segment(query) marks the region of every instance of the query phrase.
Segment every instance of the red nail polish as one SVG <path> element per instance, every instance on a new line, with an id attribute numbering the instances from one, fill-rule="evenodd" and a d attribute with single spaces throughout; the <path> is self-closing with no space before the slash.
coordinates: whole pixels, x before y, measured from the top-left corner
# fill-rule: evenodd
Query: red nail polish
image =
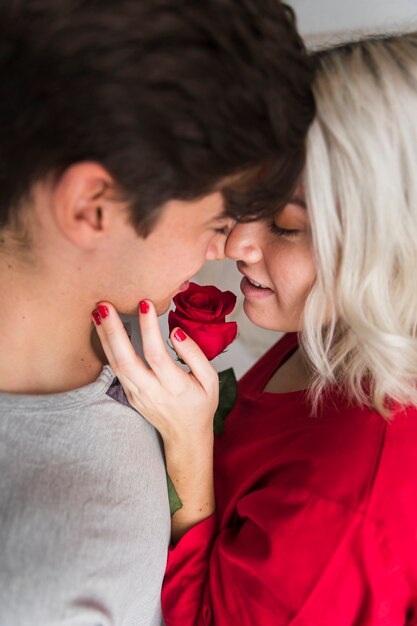
<path id="1" fill-rule="evenodd" d="M 99 305 L 97 308 L 98 311 L 101 319 L 105 319 L 109 314 L 109 310 L 107 306 L 103 305 Z"/>
<path id="2" fill-rule="evenodd" d="M 148 302 L 146 300 L 142 300 L 139 304 L 139 308 L 141 313 L 144 314 L 148 313 L 150 307 Z"/>
<path id="3" fill-rule="evenodd" d="M 184 341 L 186 339 L 186 335 L 183 331 L 183 330 L 179 328 L 175 331 L 174 335 L 175 339 L 179 341 L 180 342 Z"/>
<path id="4" fill-rule="evenodd" d="M 101 323 L 100 315 L 99 314 L 97 310 L 94 310 L 92 313 L 92 318 L 93 318 L 96 325 L 100 325 Z"/>

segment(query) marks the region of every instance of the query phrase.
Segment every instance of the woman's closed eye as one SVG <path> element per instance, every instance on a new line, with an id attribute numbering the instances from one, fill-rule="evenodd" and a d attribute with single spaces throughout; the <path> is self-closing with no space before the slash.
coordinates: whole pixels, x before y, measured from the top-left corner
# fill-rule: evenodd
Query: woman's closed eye
<path id="1" fill-rule="evenodd" d="M 303 198 L 296 194 L 285 207 L 275 215 L 273 219 L 268 223 L 268 227 L 271 233 L 282 238 L 290 239 L 309 234 L 310 230 L 310 226 L 305 202 Z"/>
<path id="2" fill-rule="evenodd" d="M 300 229 L 288 228 L 284 228 L 278 225 L 274 222 L 269 223 L 269 230 L 275 235 L 282 237 L 290 237 L 288 238 L 294 237 L 300 233 Z"/>

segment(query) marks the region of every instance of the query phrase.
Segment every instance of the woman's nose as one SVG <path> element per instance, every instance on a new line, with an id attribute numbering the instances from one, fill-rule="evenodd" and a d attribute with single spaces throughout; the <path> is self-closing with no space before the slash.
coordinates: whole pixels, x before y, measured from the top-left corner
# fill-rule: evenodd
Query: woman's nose
<path id="1" fill-rule="evenodd" d="M 259 222 L 250 222 L 248 223 L 237 223 L 229 235 L 226 243 L 225 252 L 226 257 L 235 260 L 240 260 L 249 263 L 256 263 L 262 258 L 261 235 Z"/>

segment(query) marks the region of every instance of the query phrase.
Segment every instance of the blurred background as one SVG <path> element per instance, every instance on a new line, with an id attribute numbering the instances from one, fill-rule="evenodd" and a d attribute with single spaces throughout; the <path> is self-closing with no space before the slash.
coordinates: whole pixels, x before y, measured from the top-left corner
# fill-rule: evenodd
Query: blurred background
<path id="1" fill-rule="evenodd" d="M 300 31 L 310 49 L 326 47 L 345 41 L 356 40 L 371 34 L 406 32 L 417 30 L 417 0 L 351 0 L 347 2 L 343 0 L 286 0 L 296 11 L 298 26 Z M 213 284 L 223 290 L 228 289 L 237 295 L 237 305 L 234 312 L 228 319 L 238 322 L 238 337 L 225 353 L 213 360 L 214 367 L 219 371 L 233 366 L 237 377 L 241 377 L 250 367 L 279 337 L 278 333 L 261 329 L 252 325 L 243 313 L 242 304 L 243 298 L 239 287 L 241 276 L 236 270 L 235 263 L 227 260 L 207 263 L 193 280 L 201 285 Z M 125 324 L 137 351 L 141 352 L 140 337 L 136 318 L 124 317 Z M 167 313 L 159 319 L 164 338 L 168 336 Z"/>

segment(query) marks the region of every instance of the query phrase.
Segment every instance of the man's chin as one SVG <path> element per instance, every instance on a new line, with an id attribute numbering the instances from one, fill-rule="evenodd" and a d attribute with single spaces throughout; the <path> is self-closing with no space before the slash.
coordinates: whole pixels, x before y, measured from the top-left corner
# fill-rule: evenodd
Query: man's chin
<path id="1" fill-rule="evenodd" d="M 167 312 L 169 309 L 171 304 L 172 298 L 168 298 L 162 301 L 155 302 L 150 298 L 146 298 L 152 302 L 155 308 L 157 315 L 160 316 Z M 117 310 L 123 315 L 134 316 L 136 317 L 138 314 L 139 302 L 131 309 L 127 307 L 121 307 Z"/>
<path id="2" fill-rule="evenodd" d="M 171 297 L 170 299 L 163 302 L 154 304 L 156 311 L 157 315 L 160 316 L 164 314 L 169 310 L 171 303 Z"/>

